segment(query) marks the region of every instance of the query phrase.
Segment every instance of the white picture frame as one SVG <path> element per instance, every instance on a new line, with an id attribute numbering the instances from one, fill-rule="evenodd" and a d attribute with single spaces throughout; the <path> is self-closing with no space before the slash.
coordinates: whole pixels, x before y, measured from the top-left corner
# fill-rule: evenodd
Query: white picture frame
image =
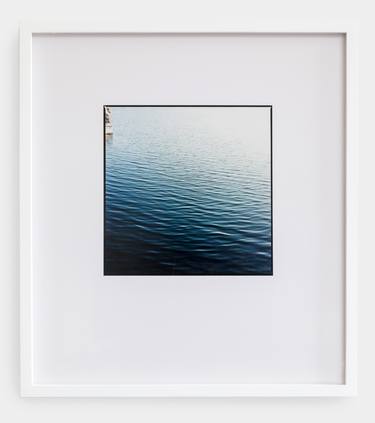
<path id="1" fill-rule="evenodd" d="M 144 27 L 138 23 L 124 27 L 120 24 L 58 23 L 23 23 L 20 30 L 20 240 L 21 244 L 20 255 L 21 268 L 20 279 L 20 337 L 21 359 L 21 395 L 29 397 L 218 397 L 305 396 L 351 396 L 356 394 L 357 379 L 356 362 L 356 340 L 357 240 L 358 153 L 357 116 L 357 29 L 354 23 L 273 23 L 251 23 L 245 26 L 216 27 L 212 22 L 203 28 L 193 24 L 183 28 L 176 28 L 172 25 L 160 27 L 156 24 L 151 27 Z M 175 33 L 202 34 L 218 33 L 229 34 L 243 33 L 266 34 L 344 34 L 346 42 L 345 85 L 346 98 L 345 109 L 345 211 L 345 303 L 345 379 L 344 384 L 177 384 L 67 385 L 49 384 L 41 385 L 34 382 L 33 368 L 34 350 L 33 310 L 34 306 L 32 299 L 33 285 L 32 271 L 33 265 L 33 243 L 32 210 L 33 195 L 32 188 L 33 147 L 32 132 L 32 37 L 38 34 L 125 34 L 134 33 L 171 34 Z"/>

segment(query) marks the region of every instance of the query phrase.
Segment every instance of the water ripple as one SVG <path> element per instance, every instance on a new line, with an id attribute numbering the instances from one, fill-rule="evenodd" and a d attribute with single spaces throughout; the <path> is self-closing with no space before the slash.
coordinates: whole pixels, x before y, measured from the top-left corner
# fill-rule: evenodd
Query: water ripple
<path id="1" fill-rule="evenodd" d="M 188 113 L 182 108 L 119 108 L 113 108 L 114 138 L 106 141 L 105 198 L 105 274 L 151 274 L 178 275 L 191 274 L 270 274 L 272 270 L 271 220 L 270 144 L 256 149 L 249 138 L 250 129 L 234 134 L 217 120 L 214 132 L 197 113 L 194 119 L 187 119 Z"/>

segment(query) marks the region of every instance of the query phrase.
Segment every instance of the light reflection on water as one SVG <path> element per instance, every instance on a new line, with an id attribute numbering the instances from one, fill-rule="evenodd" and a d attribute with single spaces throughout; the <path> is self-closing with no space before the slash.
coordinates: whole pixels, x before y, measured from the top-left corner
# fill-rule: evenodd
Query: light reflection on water
<path id="1" fill-rule="evenodd" d="M 107 139 L 105 149 L 105 226 L 104 271 L 106 275 L 235 275 L 272 274 L 270 109 L 266 107 L 112 107 L 114 135 Z"/>

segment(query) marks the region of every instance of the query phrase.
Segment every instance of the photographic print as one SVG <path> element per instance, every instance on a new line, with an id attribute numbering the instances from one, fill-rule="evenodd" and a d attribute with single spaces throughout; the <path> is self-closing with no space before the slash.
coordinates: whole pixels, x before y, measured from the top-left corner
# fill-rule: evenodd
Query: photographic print
<path id="1" fill-rule="evenodd" d="M 272 106 L 131 106 L 109 105 L 104 108 L 104 275 L 273 275 L 272 239 Z"/>

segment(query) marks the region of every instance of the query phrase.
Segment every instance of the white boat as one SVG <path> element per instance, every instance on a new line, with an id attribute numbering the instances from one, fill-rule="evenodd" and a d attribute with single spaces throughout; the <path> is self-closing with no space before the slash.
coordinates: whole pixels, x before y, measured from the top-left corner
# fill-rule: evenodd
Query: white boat
<path id="1" fill-rule="evenodd" d="M 113 135 L 112 116 L 111 108 L 107 106 L 104 107 L 105 111 L 105 134 L 106 136 Z"/>

